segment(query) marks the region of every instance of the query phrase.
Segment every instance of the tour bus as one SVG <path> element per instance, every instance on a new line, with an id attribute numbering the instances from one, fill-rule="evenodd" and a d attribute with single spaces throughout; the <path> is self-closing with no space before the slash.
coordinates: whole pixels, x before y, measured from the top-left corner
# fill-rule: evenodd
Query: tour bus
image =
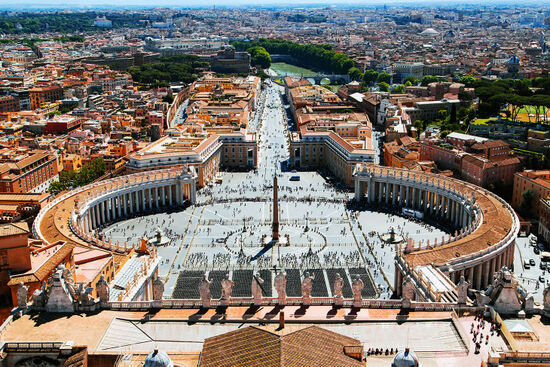
<path id="1" fill-rule="evenodd" d="M 423 219 L 424 213 L 420 211 L 416 211 L 408 208 L 402 208 L 402 214 L 408 216 L 420 219 Z"/>

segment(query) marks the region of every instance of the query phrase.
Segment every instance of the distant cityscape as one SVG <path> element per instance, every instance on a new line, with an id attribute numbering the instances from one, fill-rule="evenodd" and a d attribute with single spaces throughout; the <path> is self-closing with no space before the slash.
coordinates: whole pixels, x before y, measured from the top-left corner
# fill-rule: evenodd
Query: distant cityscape
<path id="1" fill-rule="evenodd" d="M 122 2 L 110 4 L 37 0 L 0 6 L 0 366 L 390 366 L 394 367 L 433 366 L 541 366 L 550 359 L 550 3 L 498 2 L 377 1 L 366 3 L 230 3 Z"/>

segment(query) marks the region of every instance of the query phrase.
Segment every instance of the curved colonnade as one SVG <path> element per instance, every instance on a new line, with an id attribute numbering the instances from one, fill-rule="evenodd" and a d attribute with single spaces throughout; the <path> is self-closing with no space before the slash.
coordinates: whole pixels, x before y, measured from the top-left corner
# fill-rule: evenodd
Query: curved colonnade
<path id="1" fill-rule="evenodd" d="M 80 187 L 56 198 L 45 206 L 39 213 L 33 225 L 33 233 L 34 237 L 43 241 L 47 245 L 62 241 L 88 246 L 91 244 L 115 252 L 128 252 L 137 244 L 125 244 L 106 242 L 97 236 L 97 229 L 108 223 L 114 222 L 128 217 L 138 213 L 143 213 L 166 206 L 183 205 L 186 200 L 194 204 L 196 197 L 196 176 L 194 167 L 150 171 L 118 177 Z"/>
<path id="2" fill-rule="evenodd" d="M 368 203 L 377 203 L 407 208 L 446 221 L 459 228 L 455 233 L 421 247 L 409 238 L 403 252 L 398 254 L 398 262 L 404 265 L 396 267 L 395 290 L 400 295 L 404 273 L 419 266 L 432 265 L 445 274 L 456 285 L 463 275 L 473 289 L 484 289 L 492 280 L 492 275 L 503 266 L 511 267 L 513 260 L 515 240 L 519 231 L 519 221 L 514 211 L 507 202 L 483 188 L 458 180 L 430 173 L 412 171 L 396 168 L 360 164 L 354 169 L 355 189 L 355 199 L 359 201 L 364 200 Z"/>

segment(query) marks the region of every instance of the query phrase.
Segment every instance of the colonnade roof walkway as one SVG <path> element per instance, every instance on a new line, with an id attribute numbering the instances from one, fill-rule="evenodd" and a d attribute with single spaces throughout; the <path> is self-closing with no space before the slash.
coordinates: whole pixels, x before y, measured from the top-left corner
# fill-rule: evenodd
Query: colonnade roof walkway
<path id="1" fill-rule="evenodd" d="M 404 255 L 407 261 L 413 266 L 421 266 L 430 264 L 443 265 L 459 258 L 465 259 L 469 255 L 478 257 L 483 250 L 489 251 L 491 247 L 500 243 L 513 241 L 517 235 L 518 220 L 512 208 L 500 198 L 486 190 L 479 187 L 459 180 L 424 172 L 416 172 L 388 167 L 362 164 L 356 167 L 356 176 L 373 177 L 377 179 L 387 179 L 391 182 L 403 182 L 422 187 L 433 187 L 433 190 L 452 190 L 457 195 L 470 200 L 475 197 L 475 204 L 480 210 L 483 217 L 477 228 L 467 235 L 449 243 L 435 247 L 420 249 Z"/>
<path id="2" fill-rule="evenodd" d="M 475 230 L 469 235 L 458 240 L 441 246 L 430 249 L 423 249 L 406 255 L 407 260 L 416 266 L 431 264 L 443 264 L 453 259 L 470 254 L 476 253 L 486 249 L 504 239 L 511 232 L 513 225 L 513 214 L 502 202 L 492 195 L 487 195 L 483 190 L 472 190 L 471 185 L 461 185 L 458 189 L 462 192 L 475 192 L 476 204 L 480 207 L 483 217 L 480 227 Z"/>

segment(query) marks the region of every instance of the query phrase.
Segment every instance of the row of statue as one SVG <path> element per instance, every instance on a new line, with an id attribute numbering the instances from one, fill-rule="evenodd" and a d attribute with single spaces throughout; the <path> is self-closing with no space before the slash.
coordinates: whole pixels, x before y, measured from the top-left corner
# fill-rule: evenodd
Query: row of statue
<path id="1" fill-rule="evenodd" d="M 287 296 L 286 291 L 286 286 L 287 282 L 286 275 L 286 271 L 282 270 L 274 277 L 274 286 L 277 293 L 278 305 L 285 305 Z M 313 288 L 313 282 L 315 278 L 315 274 L 306 272 L 301 285 L 302 300 L 302 304 L 307 305 L 311 304 L 311 295 Z M 262 286 L 264 281 L 257 272 L 252 278 L 251 291 L 254 305 L 261 305 L 264 290 Z M 205 276 L 199 284 L 199 291 L 201 302 L 204 307 L 210 307 L 212 298 L 210 288 L 212 281 Z M 220 303 L 223 305 L 229 305 L 233 288 L 235 284 L 233 280 L 229 279 L 229 274 L 221 282 L 221 294 Z M 353 302 L 353 306 L 360 306 L 362 302 L 362 292 L 364 284 L 359 275 L 355 275 L 352 282 Z M 345 284 L 343 279 L 337 272 L 333 285 L 333 300 L 336 305 L 343 305 L 343 296 L 342 292 Z"/>

